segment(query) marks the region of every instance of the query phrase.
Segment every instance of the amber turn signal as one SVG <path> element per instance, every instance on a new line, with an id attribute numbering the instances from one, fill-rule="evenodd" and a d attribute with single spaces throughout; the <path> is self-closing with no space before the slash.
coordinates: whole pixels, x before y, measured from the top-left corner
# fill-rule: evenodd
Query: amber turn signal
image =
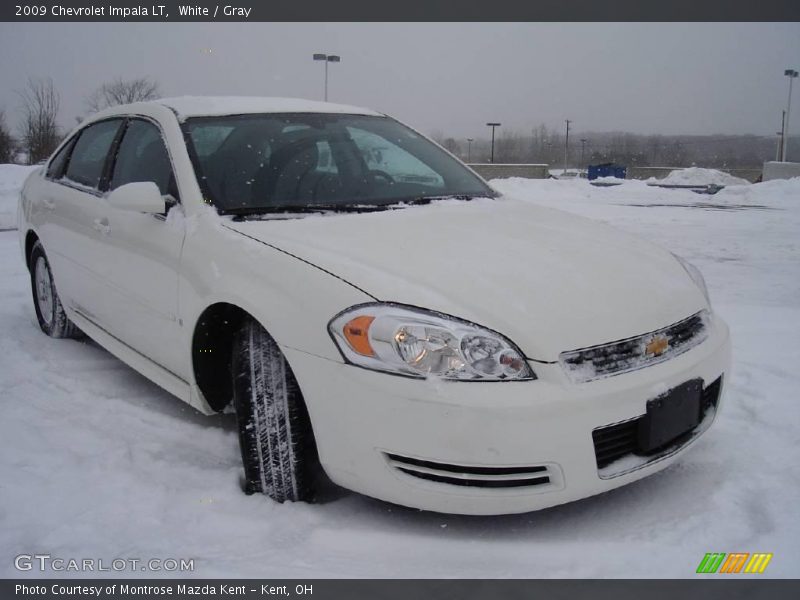
<path id="1" fill-rule="evenodd" d="M 369 341 L 368 333 L 369 327 L 376 317 L 363 315 L 355 318 L 345 324 L 343 328 L 343 333 L 345 338 L 352 349 L 359 354 L 366 356 L 375 356 L 375 353 Z"/>

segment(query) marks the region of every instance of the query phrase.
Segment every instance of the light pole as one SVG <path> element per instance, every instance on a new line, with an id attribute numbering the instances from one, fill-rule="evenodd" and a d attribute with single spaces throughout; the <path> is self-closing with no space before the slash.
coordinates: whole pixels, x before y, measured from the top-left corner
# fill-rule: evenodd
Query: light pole
<path id="1" fill-rule="evenodd" d="M 782 161 L 788 161 L 787 152 L 788 147 L 791 101 L 792 87 L 793 79 L 798 77 L 798 71 L 793 69 L 787 69 L 783 74 L 789 78 L 789 91 L 786 114 L 785 125 L 783 129 L 783 144 Z"/>
<path id="2" fill-rule="evenodd" d="M 776 161 L 782 162 L 783 145 L 785 124 L 786 116 L 786 111 L 782 109 L 782 117 L 781 130 L 776 134 L 779 136 L 778 140 L 778 144 L 776 154 Z"/>
<path id="3" fill-rule="evenodd" d="M 572 121 L 568 119 L 565 119 L 566 125 L 565 149 L 564 160 L 564 165 L 563 174 L 565 174 L 567 170 L 568 160 L 569 139 L 569 135 L 570 125 Z"/>
<path id="4" fill-rule="evenodd" d="M 473 138 L 467 138 L 468 146 L 468 158 L 467 163 L 471 163 L 471 145 L 474 140 Z"/>
<path id="5" fill-rule="evenodd" d="M 332 62 L 339 63 L 341 60 L 340 56 L 336 55 L 328 55 L 320 53 L 316 53 L 312 55 L 314 61 L 324 61 L 325 65 L 324 84 L 324 101 L 328 101 L 328 64 Z"/>
<path id="6" fill-rule="evenodd" d="M 501 126 L 501 123 L 497 122 L 490 122 L 486 124 L 486 125 L 492 128 L 491 151 L 491 155 L 490 162 L 494 164 L 494 155 L 495 133 L 495 128 Z"/>
<path id="7" fill-rule="evenodd" d="M 588 140 L 586 138 L 582 138 L 580 139 L 581 145 L 581 153 L 580 168 L 583 168 L 585 163 L 584 162 L 584 158 L 585 146 Z"/>

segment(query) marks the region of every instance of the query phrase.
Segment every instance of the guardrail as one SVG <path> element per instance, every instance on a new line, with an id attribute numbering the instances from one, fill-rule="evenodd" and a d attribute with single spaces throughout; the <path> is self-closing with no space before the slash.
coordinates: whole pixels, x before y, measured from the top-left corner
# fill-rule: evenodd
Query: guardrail
<path id="1" fill-rule="evenodd" d="M 468 166 L 486 180 L 502 178 L 519 177 L 533 179 L 544 179 L 548 178 L 548 164 L 512 164 L 490 163 L 468 164 Z"/>

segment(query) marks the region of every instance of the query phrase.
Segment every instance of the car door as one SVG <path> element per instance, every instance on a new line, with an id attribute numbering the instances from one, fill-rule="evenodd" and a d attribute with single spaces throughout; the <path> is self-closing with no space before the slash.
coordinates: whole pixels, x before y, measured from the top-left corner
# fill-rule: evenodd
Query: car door
<path id="1" fill-rule="evenodd" d="M 131 118 L 126 123 L 110 169 L 108 192 L 128 183 L 150 181 L 157 185 L 174 212 L 170 216 L 139 213 L 116 208 L 105 202 L 100 220 L 107 229 L 101 238 L 101 251 L 104 255 L 102 276 L 105 300 L 100 317 L 104 327 L 113 335 L 131 347 L 181 378 L 188 378 L 188 350 L 183 346 L 178 319 L 178 271 L 185 232 L 182 209 L 170 157 L 159 127 L 154 122 L 141 118 Z"/>
<path id="2" fill-rule="evenodd" d="M 52 160 L 35 194 L 40 208 L 34 225 L 50 261 L 54 277 L 61 299 L 70 308 L 93 320 L 98 306 L 102 301 L 101 258 L 98 245 L 103 231 L 102 215 L 105 203 L 101 190 L 109 156 L 123 119 L 109 119 L 90 124 L 75 135 Z"/>

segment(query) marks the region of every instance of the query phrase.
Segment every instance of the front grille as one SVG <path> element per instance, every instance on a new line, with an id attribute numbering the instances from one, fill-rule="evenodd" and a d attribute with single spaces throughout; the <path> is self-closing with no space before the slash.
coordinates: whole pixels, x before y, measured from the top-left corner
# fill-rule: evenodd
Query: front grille
<path id="1" fill-rule="evenodd" d="M 551 483 L 551 472 L 547 466 L 498 467 L 457 465 L 424 460 L 386 453 L 390 466 L 405 474 L 419 479 L 463 487 L 486 488 L 514 488 L 546 485 Z"/>
<path id="2" fill-rule="evenodd" d="M 701 398 L 701 406 L 704 414 L 711 408 L 716 406 L 718 402 L 722 383 L 722 377 L 720 377 L 709 385 L 704 388 Z"/>
<path id="3" fill-rule="evenodd" d="M 638 429 L 639 423 L 645 416 L 641 416 L 634 419 L 596 429 L 592 433 L 597 465 L 599 470 L 629 454 L 635 454 L 641 456 L 653 456 L 662 452 L 660 449 L 651 453 L 641 452 L 638 445 Z M 704 388 L 701 397 L 701 419 L 712 409 L 716 407 L 721 389 L 722 377 L 720 377 Z M 689 432 L 672 441 L 673 446 L 680 443 L 682 437 L 690 438 L 693 432 Z"/>
<path id="4" fill-rule="evenodd" d="M 705 340 L 708 334 L 708 312 L 704 310 L 684 320 L 659 330 L 631 338 L 593 347 L 561 353 L 559 359 L 572 381 L 578 383 L 590 381 L 620 374 L 662 362 L 685 352 Z M 658 338 L 665 338 L 669 347 L 661 353 L 647 353 L 647 344 Z"/>
<path id="5" fill-rule="evenodd" d="M 637 448 L 637 435 L 639 418 L 597 429 L 592 432 L 597 464 L 598 468 L 602 468 L 624 456 L 635 452 Z"/>

